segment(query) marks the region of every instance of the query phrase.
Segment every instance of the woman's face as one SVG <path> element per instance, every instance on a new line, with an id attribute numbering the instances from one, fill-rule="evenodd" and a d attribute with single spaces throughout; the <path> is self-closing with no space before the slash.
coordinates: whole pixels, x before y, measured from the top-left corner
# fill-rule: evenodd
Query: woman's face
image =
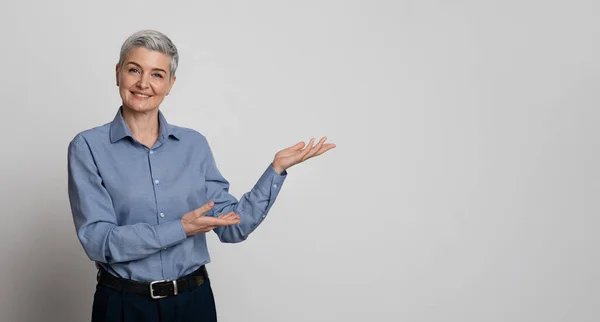
<path id="1" fill-rule="evenodd" d="M 170 75 L 170 62 L 171 58 L 167 55 L 162 53 L 145 49 L 146 48 L 137 47 L 130 50 L 125 59 L 122 66 L 117 65 L 116 70 L 116 76 L 121 98 L 124 106 L 135 111 L 142 112 L 147 112 L 158 108 L 164 98 L 170 91 L 175 81 L 175 75 L 171 80 Z"/>

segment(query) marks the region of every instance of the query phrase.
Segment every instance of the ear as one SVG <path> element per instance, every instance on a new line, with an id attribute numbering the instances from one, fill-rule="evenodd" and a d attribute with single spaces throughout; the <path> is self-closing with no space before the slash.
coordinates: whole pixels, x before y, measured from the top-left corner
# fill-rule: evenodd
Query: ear
<path id="1" fill-rule="evenodd" d="M 168 91 L 167 92 L 167 96 L 170 93 L 173 86 L 176 80 L 176 76 L 173 76 L 171 79 Z"/>
<path id="2" fill-rule="evenodd" d="M 119 86 L 119 72 L 120 68 L 119 64 L 116 64 L 115 70 L 116 76 L 116 85 Z"/>

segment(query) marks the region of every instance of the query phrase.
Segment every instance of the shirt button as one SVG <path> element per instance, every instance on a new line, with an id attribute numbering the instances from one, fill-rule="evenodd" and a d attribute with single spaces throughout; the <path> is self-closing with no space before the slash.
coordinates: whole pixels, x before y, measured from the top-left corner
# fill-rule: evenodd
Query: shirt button
<path id="1" fill-rule="evenodd" d="M 152 150 L 150 150 L 149 153 L 152 154 L 155 152 Z"/>
<path id="2" fill-rule="evenodd" d="M 164 213 L 160 213 L 159 216 L 162 218 L 164 218 Z"/>
<path id="3" fill-rule="evenodd" d="M 278 187 L 278 185 L 277 184 L 273 184 L 273 188 L 277 189 Z"/>
<path id="4" fill-rule="evenodd" d="M 154 181 L 155 184 L 159 184 L 159 180 L 158 179 Z"/>

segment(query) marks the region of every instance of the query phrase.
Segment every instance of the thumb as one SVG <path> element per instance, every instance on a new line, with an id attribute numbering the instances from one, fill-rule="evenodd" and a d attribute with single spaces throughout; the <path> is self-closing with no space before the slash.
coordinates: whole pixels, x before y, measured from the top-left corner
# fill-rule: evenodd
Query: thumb
<path id="1" fill-rule="evenodd" d="M 212 201 L 210 201 L 198 209 L 196 209 L 198 217 L 203 216 L 214 207 L 214 202 Z"/>
<path id="2" fill-rule="evenodd" d="M 297 151 L 301 149 L 305 146 L 305 143 L 302 141 L 299 142 L 291 147 L 290 148 L 295 151 Z"/>

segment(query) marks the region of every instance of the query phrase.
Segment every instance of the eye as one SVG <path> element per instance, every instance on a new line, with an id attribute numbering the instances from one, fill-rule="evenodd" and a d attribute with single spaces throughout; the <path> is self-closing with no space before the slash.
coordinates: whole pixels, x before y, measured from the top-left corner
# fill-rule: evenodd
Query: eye
<path id="1" fill-rule="evenodd" d="M 138 73 L 139 72 L 137 68 L 130 68 L 129 71 L 131 73 Z"/>
<path id="2" fill-rule="evenodd" d="M 160 74 L 159 73 L 155 73 L 154 75 L 153 73 L 153 77 L 159 78 L 163 78 L 164 77 Z"/>

